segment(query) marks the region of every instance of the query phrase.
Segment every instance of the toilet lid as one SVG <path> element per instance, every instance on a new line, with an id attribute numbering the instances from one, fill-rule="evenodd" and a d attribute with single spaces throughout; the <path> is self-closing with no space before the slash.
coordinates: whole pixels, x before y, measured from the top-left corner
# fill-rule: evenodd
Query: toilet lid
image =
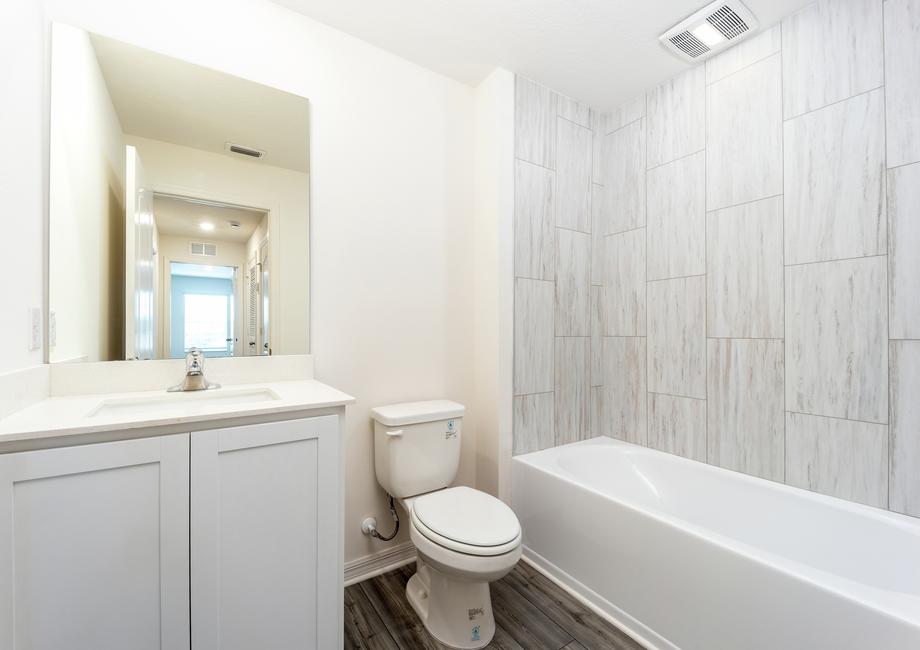
<path id="1" fill-rule="evenodd" d="M 422 524 L 433 532 L 449 540 L 472 546 L 501 546 L 514 540 L 520 535 L 520 525 L 513 511 L 501 501 L 490 495 L 471 488 L 461 486 L 442 490 L 418 497 L 413 504 L 413 513 Z"/>

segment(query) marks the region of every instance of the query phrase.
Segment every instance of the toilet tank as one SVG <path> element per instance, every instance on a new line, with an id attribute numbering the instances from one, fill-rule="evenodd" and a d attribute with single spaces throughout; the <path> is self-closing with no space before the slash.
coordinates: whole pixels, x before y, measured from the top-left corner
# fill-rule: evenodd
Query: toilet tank
<path id="1" fill-rule="evenodd" d="M 430 401 L 396 404 L 374 408 L 371 412 L 375 422 L 374 444 L 375 454 L 375 469 L 378 482 L 392 497 L 401 498 L 413 496 L 446 487 L 452 483 L 458 471 L 461 445 L 461 421 L 466 409 L 463 405 L 447 400 Z"/>

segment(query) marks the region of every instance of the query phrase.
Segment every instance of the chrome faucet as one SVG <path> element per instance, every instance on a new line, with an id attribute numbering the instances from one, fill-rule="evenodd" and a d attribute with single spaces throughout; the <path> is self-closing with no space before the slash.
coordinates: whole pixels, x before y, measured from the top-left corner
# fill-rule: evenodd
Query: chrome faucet
<path id="1" fill-rule="evenodd" d="M 184 380 L 180 383 L 172 387 L 168 388 L 168 392 L 182 392 L 189 391 L 210 390 L 220 388 L 219 384 L 209 382 L 204 375 L 204 354 L 200 349 L 192 347 L 188 351 L 186 357 L 186 374 Z"/>

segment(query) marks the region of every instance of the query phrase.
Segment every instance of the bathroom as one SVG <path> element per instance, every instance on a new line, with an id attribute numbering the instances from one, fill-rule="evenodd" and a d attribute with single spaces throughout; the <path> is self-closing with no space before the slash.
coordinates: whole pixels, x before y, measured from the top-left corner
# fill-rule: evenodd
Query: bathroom
<path id="1" fill-rule="evenodd" d="M 920 265 L 920 0 L 540 1 L 371 3 L 364 0 L 166 0 L 150 5 L 110 0 L 8 0 L 0 6 L 3 158 L 0 162 L 5 275 L 0 368 L 0 649 L 194 648 L 599 648 L 603 649 L 920 648 Z"/>

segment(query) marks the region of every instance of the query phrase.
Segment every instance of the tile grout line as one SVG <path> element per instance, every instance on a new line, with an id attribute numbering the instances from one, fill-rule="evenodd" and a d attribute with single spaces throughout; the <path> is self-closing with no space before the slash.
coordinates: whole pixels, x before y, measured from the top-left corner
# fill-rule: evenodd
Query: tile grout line
<path id="1" fill-rule="evenodd" d="M 866 95 L 884 88 L 884 84 L 872 88 L 858 92 L 841 99 L 837 100 L 816 108 L 811 109 L 795 115 L 783 118 L 783 123 L 789 122 L 810 114 L 823 110 L 830 107 L 838 105 L 860 96 Z"/>
<path id="2" fill-rule="evenodd" d="M 834 259 L 785 264 L 784 268 L 790 268 L 806 266 L 818 264 L 825 264 L 848 261 L 852 261 L 868 259 L 888 257 L 887 253 L 879 254 L 838 258 Z"/>
<path id="3" fill-rule="evenodd" d="M 784 412 L 788 414 L 836 420 L 879 426 L 889 427 L 888 423 L 875 422 L 871 421 L 835 416 L 810 413 L 799 411 L 785 410 Z"/>

